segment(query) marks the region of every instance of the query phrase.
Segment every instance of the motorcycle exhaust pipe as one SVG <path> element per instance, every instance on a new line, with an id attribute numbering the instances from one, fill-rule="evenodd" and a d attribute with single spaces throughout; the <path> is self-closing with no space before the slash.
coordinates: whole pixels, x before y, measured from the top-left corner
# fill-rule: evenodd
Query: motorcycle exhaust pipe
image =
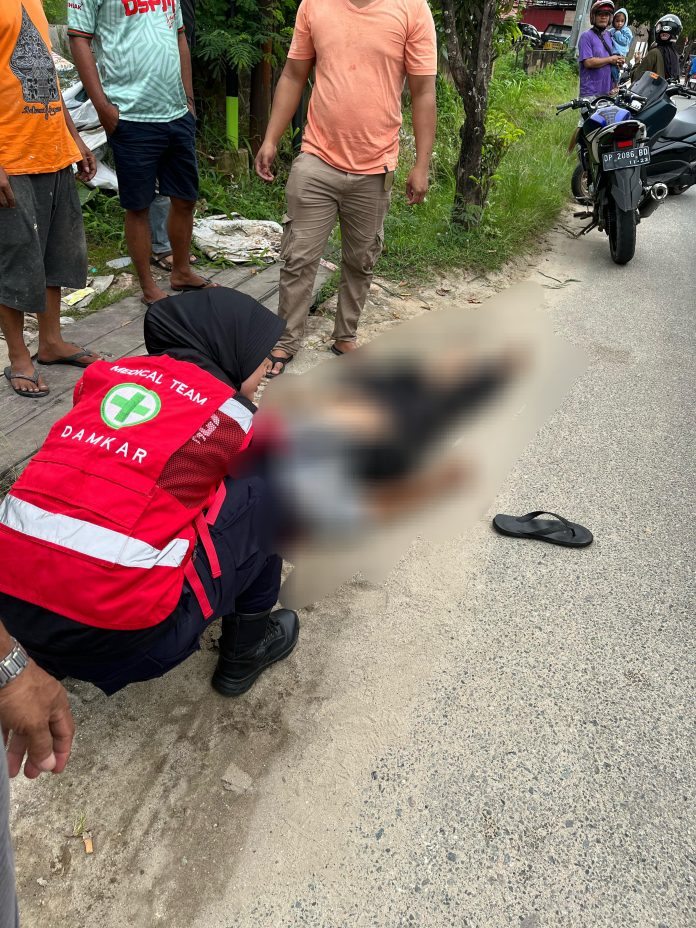
<path id="1" fill-rule="evenodd" d="M 668 188 L 664 183 L 659 182 L 650 187 L 638 208 L 639 214 L 641 218 L 646 218 L 651 215 L 668 195 Z"/>
<path id="2" fill-rule="evenodd" d="M 668 189 L 667 185 L 661 182 L 657 182 L 650 189 L 650 196 L 659 203 L 666 198 L 668 194 Z"/>

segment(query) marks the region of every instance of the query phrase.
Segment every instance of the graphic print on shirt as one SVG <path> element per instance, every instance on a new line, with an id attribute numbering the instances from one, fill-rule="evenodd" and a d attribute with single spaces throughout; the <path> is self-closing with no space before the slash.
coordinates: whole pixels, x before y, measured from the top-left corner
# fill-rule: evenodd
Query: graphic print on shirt
<path id="1" fill-rule="evenodd" d="M 27 14 L 26 9 L 22 5 L 22 21 L 14 52 L 10 59 L 10 68 L 21 84 L 23 98 L 27 104 L 24 109 L 24 113 L 33 114 L 43 114 L 46 120 L 62 111 L 56 73 L 52 58 L 39 32 Z M 58 104 L 51 107 L 51 103 Z"/>

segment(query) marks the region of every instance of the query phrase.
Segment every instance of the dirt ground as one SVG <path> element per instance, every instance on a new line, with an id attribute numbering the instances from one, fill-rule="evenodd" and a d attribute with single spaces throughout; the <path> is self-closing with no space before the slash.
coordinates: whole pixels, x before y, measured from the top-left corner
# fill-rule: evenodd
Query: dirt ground
<path id="1" fill-rule="evenodd" d="M 380 589 L 356 579 L 301 615 L 301 643 L 290 658 L 271 670 L 241 700 L 225 701 L 208 684 L 216 659 L 215 628 L 209 632 L 199 653 L 161 680 L 135 685 L 109 699 L 87 684 L 68 684 L 78 729 L 73 758 L 64 776 L 14 784 L 12 817 L 23 928 L 153 928 L 245 928 L 299 925 L 325 926 L 470 925 L 493 928 L 504 925 L 542 926 L 533 914 L 468 922 L 444 901 L 435 915 L 423 907 L 428 884 L 438 880 L 430 825 L 452 844 L 443 865 L 455 867 L 458 857 L 456 817 L 433 818 L 427 791 L 419 789 L 436 772 L 426 759 L 433 736 L 421 708 L 424 696 L 444 694 L 464 681 L 450 676 L 453 648 L 488 659 L 486 626 L 489 594 L 482 583 L 487 561 L 479 549 L 491 530 L 482 519 L 463 540 L 435 548 L 417 541 Z M 487 278 L 445 277 L 421 291 L 378 280 L 373 286 L 361 329 L 363 340 L 416 314 L 452 305 L 464 308 L 526 276 L 547 286 L 550 306 L 571 280 L 572 260 L 558 261 L 557 253 L 572 248 L 562 227 L 554 232 L 541 254 Z M 294 363 L 298 372 L 325 358 L 331 327 L 331 301 L 310 321 L 305 350 Z M 475 814 L 485 827 L 474 841 L 484 856 L 503 828 L 500 809 L 486 807 Z M 502 857 L 496 873 L 476 888 L 494 903 L 506 880 Z M 491 688 L 493 678 L 479 677 L 480 693 L 506 717 L 507 697 Z M 478 880 L 474 872 L 452 872 L 441 884 L 464 891 Z M 437 738 L 454 749 L 459 729 L 449 732 L 446 708 Z M 396 855 L 411 862 L 401 883 L 388 862 Z M 393 816 L 387 827 L 375 802 L 390 799 Z M 363 893 L 354 876 L 367 868 L 371 875 Z M 94 852 L 85 853 L 85 832 L 91 836 Z M 462 612 L 479 617 L 464 627 Z M 572 924 L 560 917 L 542 925 Z M 470 712 L 476 717 L 477 699 L 471 695 Z M 453 754 L 444 767 L 464 761 Z M 497 759 L 488 773 L 495 780 Z"/>

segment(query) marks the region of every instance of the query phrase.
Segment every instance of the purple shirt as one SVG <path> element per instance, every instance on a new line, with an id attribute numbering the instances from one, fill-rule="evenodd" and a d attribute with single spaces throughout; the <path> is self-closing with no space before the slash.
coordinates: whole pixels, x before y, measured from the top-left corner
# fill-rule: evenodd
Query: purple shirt
<path id="1" fill-rule="evenodd" d="M 599 36 L 594 30 L 590 29 L 581 35 L 578 44 L 578 55 L 580 62 L 580 97 L 592 97 L 602 94 L 608 94 L 611 90 L 612 86 L 611 65 L 607 64 L 599 68 L 585 68 L 584 60 L 595 57 L 605 58 L 612 54 L 611 36 L 606 31 L 603 36 L 608 48 L 603 43 Z"/>

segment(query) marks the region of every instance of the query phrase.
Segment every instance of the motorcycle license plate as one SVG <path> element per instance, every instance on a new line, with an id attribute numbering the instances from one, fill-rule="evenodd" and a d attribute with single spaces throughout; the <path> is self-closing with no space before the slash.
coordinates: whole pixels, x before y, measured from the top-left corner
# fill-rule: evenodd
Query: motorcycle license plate
<path id="1" fill-rule="evenodd" d="M 650 161 L 650 149 L 646 146 L 628 149 L 602 153 L 603 169 L 609 171 L 648 164 Z"/>

